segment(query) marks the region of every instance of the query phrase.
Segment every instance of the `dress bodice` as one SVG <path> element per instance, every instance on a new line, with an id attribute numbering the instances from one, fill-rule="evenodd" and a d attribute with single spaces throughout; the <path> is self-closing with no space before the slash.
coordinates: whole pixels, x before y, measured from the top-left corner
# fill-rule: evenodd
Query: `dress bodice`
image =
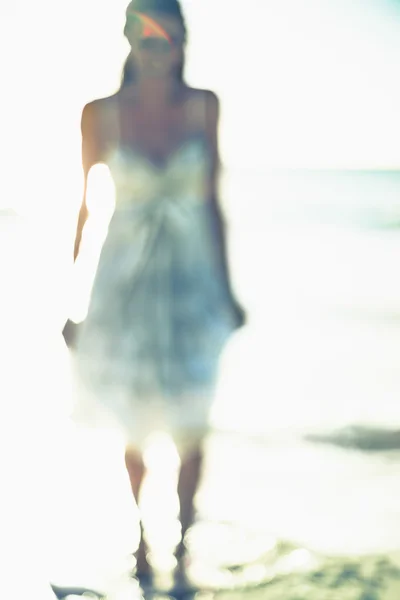
<path id="1" fill-rule="evenodd" d="M 210 163 L 205 140 L 199 136 L 193 136 L 186 141 L 176 150 L 169 157 L 165 164 L 161 166 L 157 165 L 141 151 L 131 147 L 120 146 L 113 150 L 109 156 L 107 162 L 114 180 L 116 191 L 116 211 L 130 207 L 139 207 L 149 203 L 153 204 L 162 203 L 183 204 L 182 208 L 187 208 L 191 205 L 202 203 L 206 200 L 209 169 Z"/>
<path id="2" fill-rule="evenodd" d="M 175 263 L 186 264 L 188 271 L 201 264 L 210 266 L 215 262 L 209 199 L 210 154 L 204 137 L 194 135 L 172 153 L 164 165 L 157 165 L 141 151 L 131 147 L 118 146 L 110 153 L 107 161 L 115 186 L 115 207 L 103 248 L 103 255 L 110 253 L 115 258 L 117 254 L 124 262 L 126 255 L 135 256 L 138 261 L 143 263 L 146 257 L 155 257 L 155 246 L 162 248 L 156 261 L 161 262 L 171 260 L 173 254 Z"/>

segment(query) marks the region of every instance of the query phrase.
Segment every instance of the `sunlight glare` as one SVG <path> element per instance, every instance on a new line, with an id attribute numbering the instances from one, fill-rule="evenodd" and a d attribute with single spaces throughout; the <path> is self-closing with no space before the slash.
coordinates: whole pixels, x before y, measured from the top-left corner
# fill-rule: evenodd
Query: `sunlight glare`
<path id="1" fill-rule="evenodd" d="M 87 313 L 90 294 L 94 279 L 102 246 L 106 237 L 109 223 L 115 208 L 115 185 L 109 168 L 104 164 L 98 164 L 91 168 L 88 176 L 86 200 L 89 213 L 89 217 L 83 231 L 80 253 L 74 267 L 73 282 L 74 294 L 71 302 L 70 317 L 75 322 L 83 321 Z"/>

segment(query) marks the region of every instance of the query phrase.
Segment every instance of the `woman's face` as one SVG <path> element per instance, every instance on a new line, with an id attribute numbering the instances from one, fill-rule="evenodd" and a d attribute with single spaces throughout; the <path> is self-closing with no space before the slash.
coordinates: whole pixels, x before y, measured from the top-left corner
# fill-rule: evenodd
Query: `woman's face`
<path id="1" fill-rule="evenodd" d="M 143 20 L 134 15 L 128 13 L 127 26 L 125 32 L 131 47 L 131 52 L 136 68 L 143 74 L 150 77 L 161 77 L 169 74 L 175 70 L 182 61 L 184 41 L 184 32 L 179 19 L 163 14 L 150 12 L 145 15 L 150 21 Z"/>

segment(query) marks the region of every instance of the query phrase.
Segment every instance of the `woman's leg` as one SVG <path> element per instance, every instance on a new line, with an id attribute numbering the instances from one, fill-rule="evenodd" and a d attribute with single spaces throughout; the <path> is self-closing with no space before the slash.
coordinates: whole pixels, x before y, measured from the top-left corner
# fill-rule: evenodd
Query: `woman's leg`
<path id="1" fill-rule="evenodd" d="M 141 488 L 145 473 L 145 467 L 142 455 L 132 448 L 127 448 L 125 454 L 125 464 L 129 477 L 132 491 L 137 505 L 139 506 L 139 500 Z M 139 546 L 136 553 L 136 569 L 138 573 L 147 573 L 150 569 L 147 560 L 147 547 L 144 539 L 142 523 L 140 523 L 141 533 Z"/>
<path id="2" fill-rule="evenodd" d="M 189 454 L 182 459 L 178 483 L 178 493 L 180 504 L 181 540 L 176 552 L 176 557 L 181 564 L 185 553 L 185 548 L 184 539 L 188 530 L 194 522 L 195 512 L 194 501 L 200 480 L 203 462 L 203 451 L 200 444 L 191 450 Z"/>

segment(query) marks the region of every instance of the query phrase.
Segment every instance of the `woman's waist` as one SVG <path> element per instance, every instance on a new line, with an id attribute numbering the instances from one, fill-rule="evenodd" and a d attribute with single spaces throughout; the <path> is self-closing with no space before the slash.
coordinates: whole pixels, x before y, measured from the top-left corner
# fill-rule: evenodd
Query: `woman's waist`
<path id="1" fill-rule="evenodd" d="M 109 224 L 109 231 L 113 230 L 118 231 L 121 235 L 126 232 L 130 233 L 134 231 L 143 230 L 147 231 L 160 229 L 162 225 L 169 226 L 171 233 L 184 235 L 200 228 L 205 229 L 209 228 L 209 217 L 208 202 L 194 198 L 165 198 L 146 201 L 138 200 L 128 202 L 116 201 L 115 209 Z"/>
<path id="2" fill-rule="evenodd" d="M 197 185 L 150 186 L 136 185 L 138 186 L 124 185 L 116 186 L 115 193 L 116 206 L 121 209 L 139 210 L 145 207 L 154 207 L 167 204 L 183 206 L 194 206 L 205 203 L 207 199 L 207 190 L 204 184 L 202 183 Z"/>

